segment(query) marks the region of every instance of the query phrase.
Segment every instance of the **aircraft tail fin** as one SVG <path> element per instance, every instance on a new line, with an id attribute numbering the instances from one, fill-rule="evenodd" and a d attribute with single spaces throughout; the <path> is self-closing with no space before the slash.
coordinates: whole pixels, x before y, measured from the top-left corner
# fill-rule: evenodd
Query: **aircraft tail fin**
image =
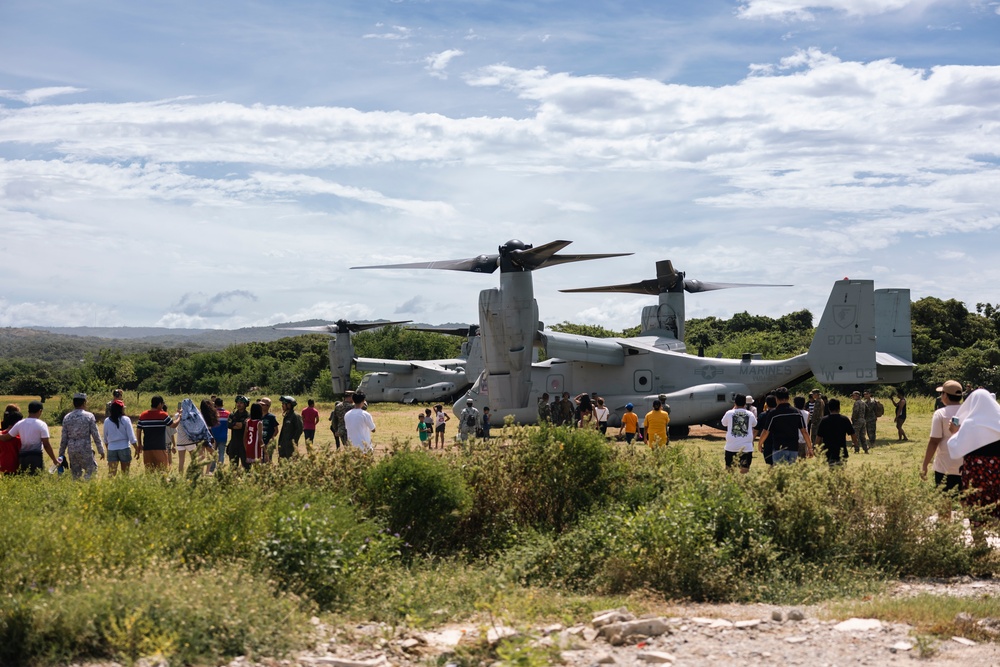
<path id="1" fill-rule="evenodd" d="M 894 383 L 911 380 L 913 375 L 912 350 L 911 309 L 910 293 L 908 289 L 881 289 L 875 291 L 876 354 L 878 376 L 880 381 Z"/>
<path id="2" fill-rule="evenodd" d="M 835 283 L 809 349 L 808 358 L 811 370 L 817 379 L 825 384 L 877 383 L 875 304 L 873 280 L 843 280 Z"/>
<path id="3" fill-rule="evenodd" d="M 819 381 L 826 384 L 852 384 L 897 383 L 912 379 L 914 365 L 912 361 L 912 335 L 910 319 L 910 295 L 908 289 L 886 289 L 874 290 L 873 280 L 844 280 L 835 283 L 811 345 L 808 357 L 811 370 Z"/>
<path id="4" fill-rule="evenodd" d="M 350 388 L 350 377 L 354 356 L 354 351 L 349 332 L 345 332 L 335 336 L 328 342 L 329 363 L 334 394 L 338 395 L 342 394 Z"/>

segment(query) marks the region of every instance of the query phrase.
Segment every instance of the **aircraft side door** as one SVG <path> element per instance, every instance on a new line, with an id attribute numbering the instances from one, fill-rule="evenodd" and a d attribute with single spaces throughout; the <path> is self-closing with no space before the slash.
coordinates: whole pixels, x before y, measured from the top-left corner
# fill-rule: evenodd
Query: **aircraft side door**
<path id="1" fill-rule="evenodd" d="M 652 372 L 649 370 L 635 370 L 633 379 L 635 392 L 641 394 L 647 394 L 652 393 Z"/>

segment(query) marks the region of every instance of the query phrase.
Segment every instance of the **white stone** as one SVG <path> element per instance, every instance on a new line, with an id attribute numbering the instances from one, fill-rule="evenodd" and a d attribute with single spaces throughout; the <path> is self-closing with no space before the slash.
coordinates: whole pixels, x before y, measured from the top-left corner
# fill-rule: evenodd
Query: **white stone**
<path id="1" fill-rule="evenodd" d="M 759 619 L 751 619 L 749 620 L 743 620 L 735 622 L 734 626 L 737 628 L 744 629 L 758 626 L 763 622 Z"/>
<path id="2" fill-rule="evenodd" d="M 453 649 L 458 645 L 467 632 L 459 628 L 445 628 L 437 631 L 428 631 L 423 633 L 421 637 L 427 644 L 441 648 L 448 649 Z"/>
<path id="3" fill-rule="evenodd" d="M 725 619 L 716 619 L 708 626 L 711 628 L 729 628 L 734 626 L 733 623 Z"/>
<path id="4" fill-rule="evenodd" d="M 590 642 L 594 641 L 599 635 L 599 633 L 597 630 L 590 628 L 585 628 L 582 633 L 582 636 L 585 641 Z"/>
<path id="5" fill-rule="evenodd" d="M 619 635 L 622 639 L 636 635 L 643 635 L 649 637 L 658 636 L 670 631 L 668 623 L 662 618 L 649 618 L 617 623 L 613 623 L 605 626 L 600 629 L 600 636 L 610 639 Z"/>
<path id="6" fill-rule="evenodd" d="M 786 637 L 785 640 L 787 643 L 796 644 L 806 642 L 808 639 L 808 637 L 802 636 L 793 636 L 791 637 Z"/>
<path id="7" fill-rule="evenodd" d="M 659 651 L 644 651 L 638 653 L 636 656 L 637 660 L 645 662 L 657 664 L 672 663 L 675 661 L 675 657 L 670 653 Z"/>
<path id="8" fill-rule="evenodd" d="M 541 630 L 541 633 L 546 636 L 560 632 L 564 629 L 563 625 L 559 623 L 547 626 Z"/>
<path id="9" fill-rule="evenodd" d="M 910 643 L 903 641 L 898 641 L 890 647 L 892 650 L 899 651 L 908 651 L 912 649 L 912 645 Z"/>
<path id="10" fill-rule="evenodd" d="M 628 621 L 635 619 L 633 615 L 616 610 L 613 610 L 595 617 L 592 621 L 592 624 L 596 629 L 612 623 Z"/>
<path id="11" fill-rule="evenodd" d="M 954 636 L 950 639 L 955 642 L 967 646 L 974 646 L 978 643 L 964 637 Z"/>
<path id="12" fill-rule="evenodd" d="M 713 623 L 716 619 L 704 617 L 692 617 L 690 620 L 695 623 L 703 625 L 709 625 Z"/>
<path id="13" fill-rule="evenodd" d="M 515 636 L 519 633 L 513 628 L 501 625 L 492 627 L 487 632 L 487 641 L 490 645 L 494 645 L 504 639 Z"/>
<path id="14" fill-rule="evenodd" d="M 312 664 L 330 667 L 375 667 L 388 663 L 384 655 L 380 657 L 368 660 L 352 660 L 343 658 L 327 656 L 317 657 L 312 659 Z"/>
<path id="15" fill-rule="evenodd" d="M 834 626 L 834 630 L 842 632 L 863 631 L 877 630 L 882 628 L 882 623 L 877 619 L 870 619 L 852 618 L 845 621 L 841 622 Z"/>
<path id="16" fill-rule="evenodd" d="M 595 662 L 599 664 L 617 664 L 617 660 L 610 654 L 606 653 L 602 653 L 596 658 Z"/>

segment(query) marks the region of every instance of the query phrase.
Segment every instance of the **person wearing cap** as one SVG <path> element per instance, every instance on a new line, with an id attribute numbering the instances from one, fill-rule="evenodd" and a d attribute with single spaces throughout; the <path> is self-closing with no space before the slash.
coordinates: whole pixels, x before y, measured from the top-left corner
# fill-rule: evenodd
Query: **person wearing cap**
<path id="1" fill-rule="evenodd" d="M 867 429 L 866 422 L 867 408 L 864 402 L 860 391 L 855 390 L 850 397 L 854 400 L 851 417 L 852 425 L 858 438 L 854 445 L 855 454 L 859 452 L 859 444 L 866 454 L 869 452 L 869 443 L 867 439 Z"/>
<path id="2" fill-rule="evenodd" d="M 631 445 L 638 431 L 638 417 L 635 413 L 633 404 L 630 402 L 625 405 L 625 411 L 622 416 L 621 421 L 621 426 L 619 432 L 619 436 L 623 435 L 627 444 Z"/>
<path id="3" fill-rule="evenodd" d="M 248 410 L 249 400 L 244 395 L 237 395 L 235 399 L 235 409 L 229 414 L 228 427 L 232 433 L 226 451 L 231 463 L 236 463 L 245 469 L 250 468 L 246 459 L 245 440 L 246 424 L 250 417 Z"/>
<path id="4" fill-rule="evenodd" d="M 809 424 L 810 435 L 814 443 L 817 441 L 818 429 L 820 423 L 826 414 L 826 402 L 822 397 L 819 388 L 814 388 L 810 394 L 810 403 Z"/>
<path id="5" fill-rule="evenodd" d="M 926 480 L 928 468 L 933 460 L 933 464 L 935 487 L 944 484 L 944 491 L 958 490 L 961 483 L 961 469 L 963 461 L 961 456 L 955 457 L 951 455 L 947 442 L 950 435 L 949 426 L 961 407 L 963 392 L 962 384 L 954 380 L 948 380 L 936 389 L 944 406 L 933 413 L 930 434 L 921 470 L 921 478 Z"/>
<path id="6" fill-rule="evenodd" d="M 112 391 L 112 400 L 106 403 L 105 410 L 105 419 L 110 418 L 111 408 L 112 404 L 116 401 L 122 402 L 124 408 L 123 395 L 123 389 L 117 388 Z"/>
<path id="7" fill-rule="evenodd" d="M 304 429 L 302 417 L 294 411 L 297 401 L 292 396 L 281 396 L 280 399 L 283 416 L 282 423 L 278 439 L 278 453 L 279 459 L 291 458 L 295 453 Z"/>
<path id="8" fill-rule="evenodd" d="M 466 400 L 466 407 L 460 412 L 459 429 L 458 439 L 463 442 L 475 435 L 478 424 L 479 424 L 480 414 L 479 410 L 474 405 L 474 401 L 471 397 Z"/>
<path id="9" fill-rule="evenodd" d="M 266 459 L 270 461 L 270 456 L 273 450 L 271 444 L 278 433 L 279 427 L 279 422 L 276 416 L 269 411 L 272 403 L 270 397 L 262 397 L 258 401 L 262 408 L 263 415 L 261 419 L 262 437 L 264 447 L 266 451 Z"/>
<path id="10" fill-rule="evenodd" d="M 735 394 L 733 408 L 726 412 L 722 418 L 721 422 L 726 428 L 726 434 L 724 452 L 725 465 L 727 469 L 732 468 L 738 455 L 740 474 L 748 474 L 752 461 L 754 446 L 754 431 L 757 421 L 753 414 L 746 409 L 746 396 L 742 394 Z"/>
<path id="11" fill-rule="evenodd" d="M 364 453 L 370 453 L 374 451 L 372 436 L 375 431 L 374 421 L 370 413 L 364 409 L 366 396 L 363 392 L 356 392 L 351 396 L 354 407 L 345 414 L 345 422 L 348 438 L 347 443 L 359 449 Z"/>
<path id="12" fill-rule="evenodd" d="M 63 457 L 68 453 L 69 457 L 70 469 L 75 480 L 83 476 L 88 479 L 97 471 L 97 465 L 91 445 L 91 440 L 96 445 L 99 456 L 103 460 L 105 456 L 103 444 L 96 423 L 96 419 L 93 414 L 85 410 L 87 403 L 87 394 L 79 393 L 74 395 L 73 400 L 74 409 L 65 416 L 62 423 L 62 430 L 59 456 Z"/>
<path id="13" fill-rule="evenodd" d="M 21 446 L 18 456 L 18 471 L 24 473 L 37 473 L 43 469 L 43 450 L 47 455 L 54 465 L 59 465 L 51 445 L 48 427 L 41 417 L 44 406 L 40 401 L 31 401 L 28 405 L 28 417 L 16 422 L 4 433 L 0 434 L 0 440 L 7 441 L 19 437 L 21 441 Z"/>
<path id="14" fill-rule="evenodd" d="M 871 448 L 875 446 L 877 422 L 878 415 L 876 407 L 876 402 L 872 395 L 870 390 L 866 389 L 863 393 L 863 398 L 866 412 L 865 416 L 866 422 L 866 437 Z"/>

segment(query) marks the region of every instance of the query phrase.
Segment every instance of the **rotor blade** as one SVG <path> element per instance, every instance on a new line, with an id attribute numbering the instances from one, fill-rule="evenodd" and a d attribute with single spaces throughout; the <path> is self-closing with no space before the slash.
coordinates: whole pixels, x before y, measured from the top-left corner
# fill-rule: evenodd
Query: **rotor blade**
<path id="1" fill-rule="evenodd" d="M 348 322 L 346 327 L 349 331 L 354 332 L 378 328 L 386 326 L 407 324 L 413 320 L 407 320 L 405 321 L 386 321 L 363 323 L 358 323 Z"/>
<path id="2" fill-rule="evenodd" d="M 696 293 L 723 289 L 745 287 L 790 287 L 794 285 L 770 284 L 734 283 L 703 282 L 698 280 L 684 280 L 684 287 L 687 292 Z"/>
<path id="3" fill-rule="evenodd" d="M 544 268 L 567 263 L 625 256 L 629 256 L 634 253 L 609 253 L 605 254 L 587 254 L 565 255 L 554 255 L 532 268 Z"/>
<path id="4" fill-rule="evenodd" d="M 499 255 L 481 255 L 473 258 L 397 264 L 364 266 L 351 267 L 351 269 L 429 269 L 463 271 L 482 273 L 492 273 L 497 270 Z"/>
<path id="5" fill-rule="evenodd" d="M 633 283 L 598 287 L 567 289 L 559 290 L 560 292 L 569 293 L 634 293 L 648 295 L 656 295 L 660 293 L 658 281 L 654 279 Z"/>
<path id="6" fill-rule="evenodd" d="M 408 330 L 446 334 L 446 335 L 465 336 L 470 336 L 470 326 L 458 327 L 444 327 L 422 326 L 417 325 L 405 327 Z M 474 327 L 478 329 L 478 325 L 471 325 Z"/>
<path id="7" fill-rule="evenodd" d="M 275 330 L 300 331 L 327 333 L 334 334 L 338 333 L 337 325 L 333 324 L 328 324 L 326 325 L 322 325 L 298 327 L 274 327 Z"/>
<path id="8" fill-rule="evenodd" d="M 387 321 L 360 323 L 349 322 L 342 320 L 332 324 L 297 327 L 273 327 L 276 330 L 302 331 L 335 334 L 347 332 L 354 332 L 386 326 L 405 324 L 412 320 L 391 322 Z"/>
<path id="9" fill-rule="evenodd" d="M 518 265 L 531 269 L 538 268 L 547 260 L 553 256 L 560 250 L 566 247 L 572 243 L 571 241 L 559 240 L 544 244 L 539 247 L 513 251 L 512 256 L 512 261 Z"/>

